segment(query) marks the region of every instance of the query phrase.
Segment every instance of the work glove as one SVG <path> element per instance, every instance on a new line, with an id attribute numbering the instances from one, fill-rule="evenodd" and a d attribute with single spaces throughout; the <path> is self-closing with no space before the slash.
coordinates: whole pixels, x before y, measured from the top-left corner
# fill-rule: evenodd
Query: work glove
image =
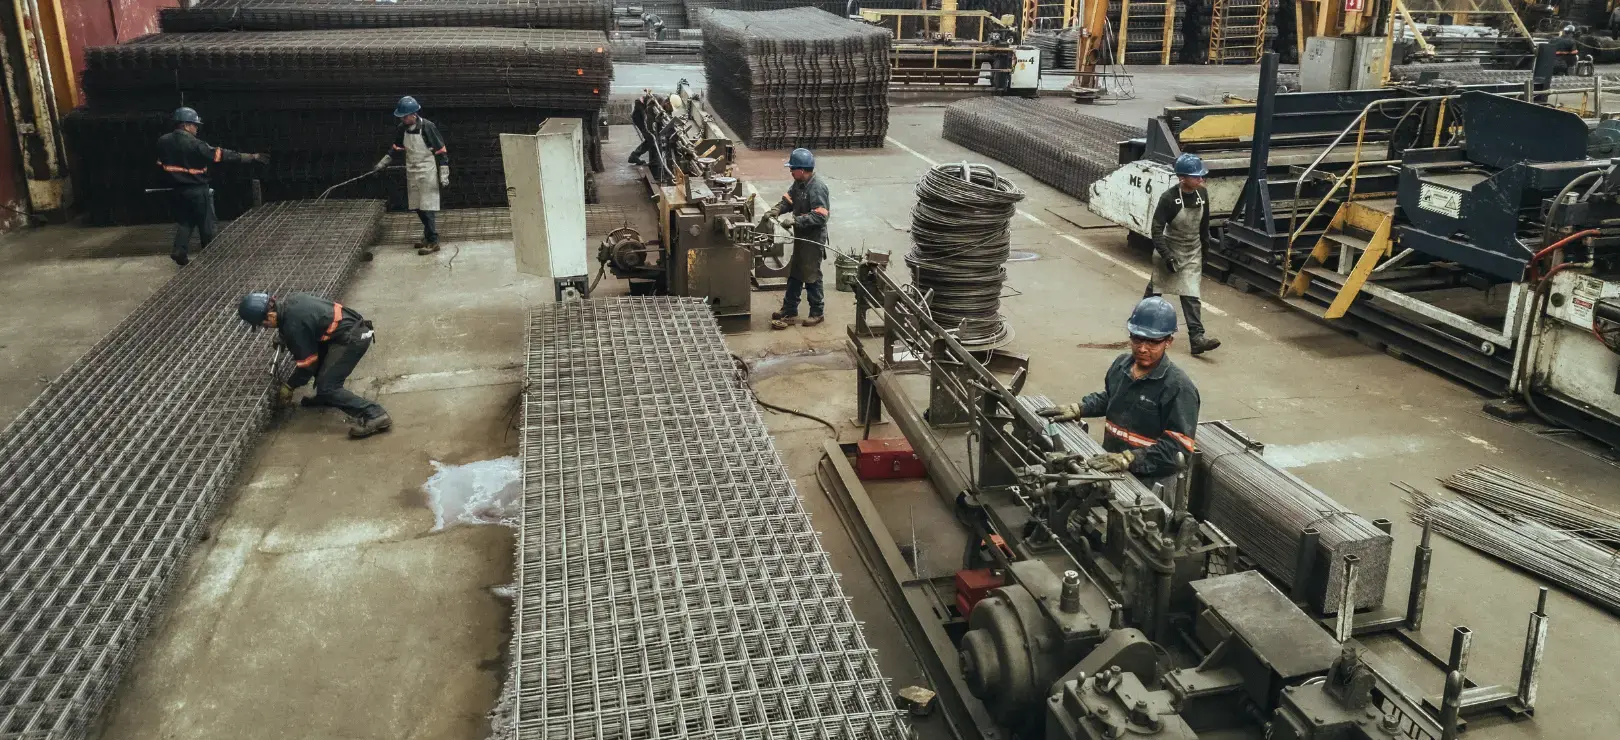
<path id="1" fill-rule="evenodd" d="M 776 223 L 783 229 L 790 229 L 795 225 L 796 217 L 793 213 L 784 213 L 775 217 Z"/>
<path id="2" fill-rule="evenodd" d="M 277 400 L 277 408 L 286 408 L 292 405 L 293 395 L 293 390 L 286 382 L 279 385 Z"/>
<path id="3" fill-rule="evenodd" d="M 1081 403 L 1071 403 L 1062 405 L 1044 408 L 1038 411 L 1039 415 L 1050 418 L 1055 422 L 1071 422 L 1081 419 Z"/>
<path id="4" fill-rule="evenodd" d="M 249 155 L 250 160 L 260 163 L 268 164 L 270 160 L 268 154 L 258 153 Z"/>
<path id="5" fill-rule="evenodd" d="M 1107 453 L 1091 456 L 1085 461 L 1088 467 L 1095 471 L 1103 473 L 1126 473 L 1134 459 L 1134 453 L 1129 451 L 1114 453 Z"/>
<path id="6" fill-rule="evenodd" d="M 381 172 L 391 163 L 392 157 L 391 155 L 386 155 L 376 162 L 373 168 L 373 172 Z"/>
<path id="7" fill-rule="evenodd" d="M 1164 259 L 1166 266 L 1170 272 L 1174 273 L 1179 271 L 1180 263 L 1175 257 L 1165 257 Z"/>
<path id="8" fill-rule="evenodd" d="M 441 187 L 449 186 L 450 178 L 450 170 L 448 166 L 440 166 L 438 169 L 439 183 Z"/>

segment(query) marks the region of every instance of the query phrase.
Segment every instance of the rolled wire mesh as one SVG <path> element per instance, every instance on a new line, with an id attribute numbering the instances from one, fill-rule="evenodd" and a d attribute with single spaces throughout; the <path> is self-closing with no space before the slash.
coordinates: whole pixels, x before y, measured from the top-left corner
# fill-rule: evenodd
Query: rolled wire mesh
<path id="1" fill-rule="evenodd" d="M 752 13 L 716 10 L 703 15 L 703 52 L 709 104 L 748 146 L 756 148 L 826 147 L 833 148 L 880 147 L 887 132 L 890 32 L 811 8 Z"/>
<path id="2" fill-rule="evenodd" d="M 1000 294 L 1006 279 L 1005 263 L 1010 251 L 1009 223 L 1025 193 L 986 164 L 936 164 L 918 182 L 911 231 L 913 248 L 905 257 L 915 287 L 924 292 L 934 321 L 953 331 L 961 344 L 976 347 L 1002 343 L 1011 336 L 999 309 Z"/>
<path id="3" fill-rule="evenodd" d="M 210 246 L 80 358 L 0 433 L 0 738 L 83 738 L 133 656 L 134 648 L 168 593 L 175 571 L 200 536 L 269 419 L 277 375 L 291 366 L 265 335 L 237 319 L 236 302 L 246 291 L 307 292 L 334 298 L 346 282 L 363 248 L 372 242 L 384 207 L 377 201 L 284 202 L 253 210 L 222 231 Z"/>
<path id="4" fill-rule="evenodd" d="M 1025 99 L 994 97 L 961 101 L 947 107 L 943 119 L 943 138 L 1012 166 L 1075 198 L 1088 201 L 1090 185 L 1119 167 L 1119 142 L 1145 135 L 1141 128 L 1079 113 L 1066 108 Z"/>
<path id="5" fill-rule="evenodd" d="M 902 738 L 906 733 L 871 650 L 709 308 L 698 298 L 629 298 L 553 304 L 535 309 L 530 319 L 523 422 L 524 498 L 520 524 L 515 629 L 505 715 L 495 723 L 515 738 L 849 738 Z"/>
<path id="6" fill-rule="evenodd" d="M 1207 486 L 1206 519 L 1228 534 L 1244 554 L 1275 579 L 1291 586 L 1303 575 L 1296 573 L 1302 533 L 1309 527 L 1320 532 L 1312 574 L 1304 574 L 1315 590 L 1307 594 L 1312 603 L 1321 604 L 1325 614 L 1339 611 L 1344 571 L 1343 556 L 1352 554 L 1359 557 L 1355 593 L 1355 609 L 1376 608 L 1383 603 L 1393 540 L 1389 534 L 1286 471 L 1277 468 L 1219 422 L 1198 425 L 1197 443 L 1202 453 L 1203 478 Z"/>
<path id="7" fill-rule="evenodd" d="M 387 2 L 355 2 L 351 0 L 202 0 L 191 6 L 159 9 L 159 22 L 162 32 L 253 31 L 283 31 L 352 28 L 452 27 L 550 28 L 606 31 L 611 8 L 607 0 L 391 0 Z"/>

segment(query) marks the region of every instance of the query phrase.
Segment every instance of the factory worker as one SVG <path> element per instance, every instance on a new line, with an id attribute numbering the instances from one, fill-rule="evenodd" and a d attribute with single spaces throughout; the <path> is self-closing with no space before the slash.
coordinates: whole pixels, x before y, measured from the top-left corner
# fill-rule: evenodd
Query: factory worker
<path id="1" fill-rule="evenodd" d="M 1200 289 L 1203 254 L 1208 245 L 1209 223 L 1209 195 L 1203 184 L 1207 171 L 1199 156 L 1182 153 L 1173 165 L 1179 183 L 1161 196 L 1153 212 L 1150 229 L 1153 245 L 1153 272 L 1144 296 L 1171 294 L 1179 296 L 1187 329 L 1191 354 L 1195 355 L 1219 348 L 1220 341 L 1206 334 L 1201 315 Z"/>
<path id="2" fill-rule="evenodd" d="M 189 244 L 193 231 L 199 232 L 200 248 L 207 248 L 217 232 L 210 178 L 210 167 L 216 163 L 267 162 L 268 156 L 261 154 L 244 154 L 210 145 L 198 138 L 197 133 L 202 122 L 196 110 L 182 106 L 173 113 L 174 130 L 160 137 L 157 143 L 157 162 L 171 184 L 171 202 L 176 224 L 171 257 L 180 267 L 189 264 Z"/>
<path id="3" fill-rule="evenodd" d="M 311 294 L 293 293 L 277 298 L 261 291 L 242 296 L 239 302 L 239 317 L 250 325 L 276 329 L 282 346 L 288 350 L 294 361 L 295 369 L 279 389 L 278 402 L 282 407 L 290 404 L 294 390 L 314 380 L 316 393 L 301 402 L 304 407 L 333 407 L 343 412 L 351 419 L 350 437 L 363 438 L 391 428 L 391 417 L 379 404 L 346 389 L 343 384 L 374 341 L 373 324 L 351 308 Z"/>
<path id="4" fill-rule="evenodd" d="M 825 248 L 828 243 L 826 224 L 830 215 L 828 187 L 814 173 L 814 155 L 809 149 L 799 148 L 792 151 L 786 165 L 790 170 L 794 182 L 780 202 L 765 213 L 760 223 L 761 229 L 771 220 L 794 236 L 785 296 L 781 309 L 773 313 L 771 327 L 778 330 L 788 328 L 796 321 L 801 293 L 808 294 L 809 312 L 802 325 L 813 326 L 824 322 L 824 295 L 821 272 Z"/>
<path id="5" fill-rule="evenodd" d="M 421 106 L 414 97 L 406 96 L 400 99 L 393 114 L 401 121 L 390 151 L 374 166 L 374 171 L 380 171 L 387 167 L 399 153 L 404 155 L 409 209 L 416 212 L 424 227 L 424 239 L 416 244 L 418 254 L 425 255 L 440 251 L 439 237 L 436 226 L 436 217 L 439 210 L 441 188 L 448 186 L 450 174 L 446 145 L 435 124 L 420 115 Z"/>
<path id="6" fill-rule="evenodd" d="M 1039 414 L 1059 422 L 1105 416 L 1103 448 L 1106 452 L 1087 459 L 1087 465 L 1098 472 L 1133 474 L 1148 483 L 1177 473 L 1179 455 L 1190 455 L 1195 449 L 1194 437 L 1201 403 L 1199 392 L 1189 377 L 1167 357 L 1176 329 L 1175 309 L 1160 296 L 1142 298 L 1127 321 L 1131 351 L 1116 358 L 1105 375 L 1104 390 L 1086 395 L 1082 401 L 1039 410 Z"/>

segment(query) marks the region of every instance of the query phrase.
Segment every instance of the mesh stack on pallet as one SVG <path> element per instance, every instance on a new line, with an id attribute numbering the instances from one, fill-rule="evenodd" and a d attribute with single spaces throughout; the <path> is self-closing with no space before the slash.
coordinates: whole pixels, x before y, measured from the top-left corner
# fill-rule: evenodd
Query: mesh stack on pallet
<path id="1" fill-rule="evenodd" d="M 841 18 L 810 7 L 768 12 L 711 11 L 705 18 L 703 52 L 710 105 L 748 146 L 760 149 L 803 147 L 845 148 L 881 146 L 888 127 L 889 31 Z"/>
<path id="2" fill-rule="evenodd" d="M 1017 98 L 994 97 L 966 100 L 953 104 L 946 109 L 943 122 L 943 138 L 1008 164 L 1069 195 L 1082 200 L 1089 199 L 1089 185 L 1119 167 L 1119 142 L 1145 135 L 1141 128 L 1086 115 L 1064 106 Z"/>
<path id="3" fill-rule="evenodd" d="M 259 31 L 283 31 L 351 28 L 448 27 L 554 28 L 604 31 L 608 28 L 610 7 L 607 0 L 391 0 L 385 3 L 361 3 L 350 0 L 201 0 L 191 7 L 162 8 L 159 12 L 160 29 L 168 33 L 236 30 Z"/>
<path id="4" fill-rule="evenodd" d="M 188 552 L 201 536 L 271 416 L 275 393 L 274 371 L 290 370 L 290 359 L 235 316 L 238 297 L 249 291 L 308 292 L 336 298 L 378 229 L 384 206 L 378 201 L 281 202 L 250 212 L 222 231 L 216 241 L 59 376 L 0 435 L 0 480 L 6 481 L 0 501 L 0 634 L 6 647 L 0 663 L 0 738 L 84 738 L 122 675 Z"/>
<path id="5" fill-rule="evenodd" d="M 1128 8 L 1122 0 L 1113 0 L 1109 3 L 1108 18 L 1115 35 L 1108 39 L 1106 54 L 1117 63 L 1152 65 L 1163 63 L 1167 53 L 1169 63 L 1178 62 L 1184 45 L 1183 27 L 1187 12 L 1187 0 L 1130 0 Z M 1166 12 L 1173 12 L 1168 40 L 1164 27 Z M 1126 17 L 1122 40 L 1119 32 L 1122 15 Z M 1117 59 L 1121 46 L 1123 40 L 1124 57 Z"/>

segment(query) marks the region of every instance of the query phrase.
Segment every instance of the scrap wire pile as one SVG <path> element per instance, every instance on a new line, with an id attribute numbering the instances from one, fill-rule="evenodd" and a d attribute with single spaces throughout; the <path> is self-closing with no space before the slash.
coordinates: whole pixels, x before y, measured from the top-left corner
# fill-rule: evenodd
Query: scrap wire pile
<path id="1" fill-rule="evenodd" d="M 271 415 L 276 373 L 291 369 L 288 358 L 273 347 L 268 335 L 242 324 L 235 312 L 240 295 L 256 290 L 337 296 L 375 232 L 384 207 L 379 201 L 280 203 L 253 210 L 224 230 L 210 246 L 63 373 L 0 434 L 0 646 L 0 738 L 83 738 L 134 655 L 135 644 L 166 597 L 177 568 L 203 532 Z"/>
<path id="2" fill-rule="evenodd" d="M 703 54 L 710 105 L 750 147 L 761 149 L 803 147 L 848 148 L 881 147 L 888 127 L 888 102 L 890 33 L 883 29 L 837 17 L 812 7 L 766 12 L 711 11 L 703 16 Z"/>
<path id="3" fill-rule="evenodd" d="M 391 0 L 387 2 L 355 2 L 351 0 L 201 0 L 191 7 L 161 8 L 158 15 L 162 32 L 249 31 L 282 31 L 351 28 L 460 27 L 553 28 L 607 31 L 610 11 L 608 0 Z"/>
<path id="4" fill-rule="evenodd" d="M 1012 166 L 1073 197 L 1088 201 L 1090 185 L 1119 167 L 1119 142 L 1145 135 L 1141 128 L 1082 114 L 1067 108 L 1024 99 L 997 97 L 966 100 L 952 104 L 944 111 L 943 138 Z"/>
<path id="5" fill-rule="evenodd" d="M 999 311 L 1001 289 L 1006 279 L 1005 263 L 1010 251 L 1009 223 L 1025 193 L 986 164 L 937 164 L 918 181 L 911 233 L 914 248 L 904 258 L 912 274 L 912 284 L 924 294 L 934 320 L 947 329 L 954 329 L 957 340 L 968 347 L 1002 343 L 1012 335 Z"/>
<path id="6" fill-rule="evenodd" d="M 1228 534 L 1241 551 L 1269 575 L 1290 586 L 1302 575 L 1296 573 L 1301 535 L 1307 527 L 1319 530 L 1318 551 L 1314 558 L 1313 573 L 1303 575 L 1318 589 L 1306 595 L 1313 604 L 1320 604 L 1323 613 L 1336 613 L 1340 607 L 1345 554 L 1359 556 L 1355 593 L 1356 608 L 1374 608 L 1383 604 L 1393 537 L 1313 487 L 1273 465 L 1222 422 L 1199 423 L 1196 438 L 1202 457 L 1202 477 L 1207 483 L 1207 520 Z"/>
<path id="7" fill-rule="evenodd" d="M 708 305 L 694 298 L 626 298 L 550 304 L 535 309 L 529 323 L 521 444 L 524 486 L 518 548 L 511 677 L 496 720 L 497 738 L 813 738 L 829 740 L 897 740 L 908 735 L 878 664 Z"/>

